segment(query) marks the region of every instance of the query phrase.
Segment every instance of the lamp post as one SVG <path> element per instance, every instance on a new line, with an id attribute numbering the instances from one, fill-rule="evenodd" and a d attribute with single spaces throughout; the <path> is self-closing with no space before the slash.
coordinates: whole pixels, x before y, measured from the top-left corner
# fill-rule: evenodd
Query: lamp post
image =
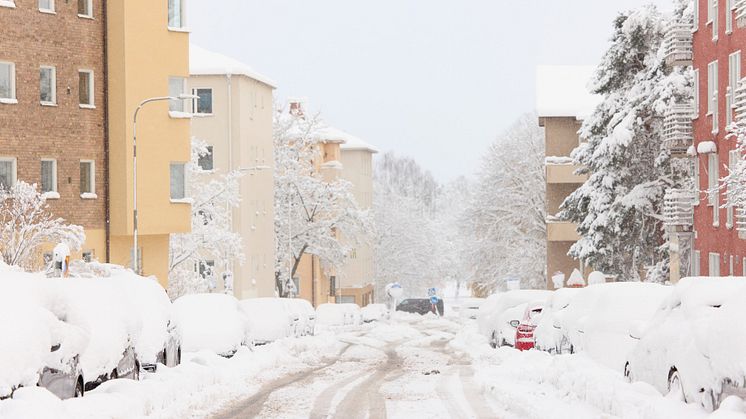
<path id="1" fill-rule="evenodd" d="M 186 94 L 182 94 L 177 97 L 170 96 L 156 97 L 143 100 L 138 106 L 135 111 L 133 119 L 133 252 L 132 256 L 133 260 L 133 269 L 135 273 L 139 273 L 140 268 L 139 263 L 138 240 L 138 230 L 137 187 L 137 117 L 141 109 L 147 104 L 152 102 L 163 101 L 180 100 L 199 99 L 199 96 Z"/>

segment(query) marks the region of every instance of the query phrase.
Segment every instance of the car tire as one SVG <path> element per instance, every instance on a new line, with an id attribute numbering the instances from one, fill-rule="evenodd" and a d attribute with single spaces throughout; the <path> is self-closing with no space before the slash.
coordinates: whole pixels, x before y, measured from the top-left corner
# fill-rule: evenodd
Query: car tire
<path id="1" fill-rule="evenodd" d="M 176 354 L 176 358 L 174 364 L 174 366 L 180 365 L 181 363 L 181 358 L 182 350 L 180 345 L 177 349 Z"/>
<path id="2" fill-rule="evenodd" d="M 681 380 L 680 374 L 678 372 L 675 368 L 672 368 L 669 373 L 668 382 L 668 386 L 669 396 L 674 398 L 679 401 L 686 402 L 686 398 Z"/>
<path id="3" fill-rule="evenodd" d="M 625 364 L 623 373 L 626 381 L 628 382 L 632 382 L 631 369 L 630 363 L 628 362 L 625 363 Z"/>
<path id="4" fill-rule="evenodd" d="M 120 378 L 119 377 L 119 376 L 117 368 L 115 368 L 110 374 L 109 379 L 111 380 Z"/>
<path id="5" fill-rule="evenodd" d="M 702 404 L 705 410 L 709 412 L 715 411 L 719 406 L 719 401 L 720 395 L 716 395 L 714 390 L 711 389 L 704 392 L 703 397 Z"/>
<path id="6" fill-rule="evenodd" d="M 135 361 L 134 369 L 133 370 L 132 375 L 132 379 L 136 381 L 139 381 L 140 377 L 140 363 L 137 361 Z"/>
<path id="7" fill-rule="evenodd" d="M 75 388 L 74 391 L 74 396 L 72 397 L 76 398 L 83 397 L 85 393 L 85 388 L 84 384 L 83 379 L 82 377 L 79 377 L 76 382 Z"/>
<path id="8" fill-rule="evenodd" d="M 491 335 L 489 343 L 490 345 L 493 349 L 497 348 L 497 342 L 496 333 L 493 331 Z"/>

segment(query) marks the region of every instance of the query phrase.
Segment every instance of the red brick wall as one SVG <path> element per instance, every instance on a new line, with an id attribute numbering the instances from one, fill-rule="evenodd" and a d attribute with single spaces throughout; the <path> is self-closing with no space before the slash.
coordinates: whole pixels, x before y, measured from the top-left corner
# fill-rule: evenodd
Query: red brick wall
<path id="1" fill-rule="evenodd" d="M 707 0 L 696 0 L 699 4 L 699 20 L 698 29 L 694 34 L 694 68 L 699 70 L 699 93 L 700 101 L 698 115 L 694 122 L 695 144 L 704 141 L 713 141 L 717 144 L 719 160 L 719 178 L 727 176 L 728 153 L 735 147 L 735 140 L 726 139 L 726 108 L 725 93 L 729 84 L 728 63 L 730 53 L 742 50 L 741 77 L 746 76 L 746 66 L 743 61 L 746 56 L 746 29 L 739 28 L 734 18 L 732 34 L 726 34 L 726 13 L 733 13 L 726 9 L 724 0 L 719 2 L 718 37 L 717 42 L 713 41 L 712 24 L 707 24 Z M 707 205 L 707 196 L 702 192 L 699 206 L 695 207 L 695 230 L 697 234 L 695 241 L 695 249 L 701 252 L 700 271 L 703 276 L 709 273 L 709 253 L 719 253 L 721 262 L 720 273 L 724 277 L 730 274 L 729 258 L 734 255 L 733 274 L 740 276 L 743 272 L 743 257 L 746 257 L 746 241 L 739 239 L 735 227 L 729 229 L 726 225 L 726 209 L 720 209 L 719 216 L 720 220 L 718 228 L 713 226 L 713 207 Z M 718 59 L 718 86 L 719 94 L 718 101 L 719 131 L 716 135 L 712 133 L 712 116 L 707 116 L 708 64 Z M 699 189 L 705 191 L 708 187 L 708 156 L 703 154 L 699 156 L 700 181 Z M 721 205 L 725 203 L 725 194 L 721 192 L 720 199 Z"/>
<path id="2" fill-rule="evenodd" d="M 0 7 L 0 61 L 10 61 L 16 64 L 16 96 L 19 104 L 0 104 L 0 157 L 17 157 L 17 179 L 32 183 L 40 183 L 40 158 L 53 158 L 57 160 L 58 188 L 61 199 L 48 201 L 55 215 L 88 228 L 102 229 L 105 225 L 105 187 L 106 178 L 104 170 L 104 106 L 104 23 L 101 0 L 93 0 L 93 19 L 80 18 L 77 14 L 77 1 L 56 0 L 56 15 L 39 12 L 37 0 L 15 0 L 16 8 Z M 49 107 L 40 105 L 39 69 L 41 65 L 56 66 L 57 107 Z M 84 200 L 80 198 L 79 183 L 79 163 L 80 159 L 95 160 L 97 200 Z M 78 69 L 92 69 L 94 73 L 95 101 L 96 109 L 83 109 L 79 108 Z"/>

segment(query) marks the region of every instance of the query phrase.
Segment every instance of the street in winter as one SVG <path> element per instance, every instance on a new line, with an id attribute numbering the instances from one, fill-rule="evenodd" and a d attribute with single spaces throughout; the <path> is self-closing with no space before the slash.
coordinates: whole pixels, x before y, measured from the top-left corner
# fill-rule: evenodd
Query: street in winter
<path id="1" fill-rule="evenodd" d="M 378 0 L 0 0 L 0 419 L 487 418 L 746 419 L 746 77 L 741 49 L 746 48 L 746 0 Z"/>

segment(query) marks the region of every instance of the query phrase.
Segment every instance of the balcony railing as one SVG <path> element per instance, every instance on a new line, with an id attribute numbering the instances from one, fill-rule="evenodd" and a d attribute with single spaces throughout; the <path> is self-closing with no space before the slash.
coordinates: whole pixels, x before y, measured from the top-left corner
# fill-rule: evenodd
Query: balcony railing
<path id="1" fill-rule="evenodd" d="M 663 145 L 674 154 L 685 154 L 690 145 L 692 145 L 694 137 L 693 132 L 692 118 L 694 114 L 693 106 L 689 104 L 683 105 L 673 105 L 667 112 L 664 120 Z"/>
<path id="2" fill-rule="evenodd" d="M 733 97 L 733 101 L 732 106 L 735 111 L 735 122 L 746 122 L 746 78 L 740 79 L 740 81 Z"/>
<path id="3" fill-rule="evenodd" d="M 696 198 L 696 194 L 694 191 L 685 189 L 669 189 L 664 196 L 664 204 L 663 213 L 665 226 L 674 226 L 691 227 L 693 224 L 693 208 Z"/>
<path id="4" fill-rule="evenodd" d="M 736 0 L 734 5 L 736 21 L 738 26 L 742 28 L 746 26 L 746 0 Z"/>
<path id="5" fill-rule="evenodd" d="M 665 60 L 667 65 L 672 66 L 685 66 L 692 65 L 693 50 L 692 39 L 692 25 L 689 23 L 675 23 L 670 25 L 666 33 L 665 40 Z"/>

